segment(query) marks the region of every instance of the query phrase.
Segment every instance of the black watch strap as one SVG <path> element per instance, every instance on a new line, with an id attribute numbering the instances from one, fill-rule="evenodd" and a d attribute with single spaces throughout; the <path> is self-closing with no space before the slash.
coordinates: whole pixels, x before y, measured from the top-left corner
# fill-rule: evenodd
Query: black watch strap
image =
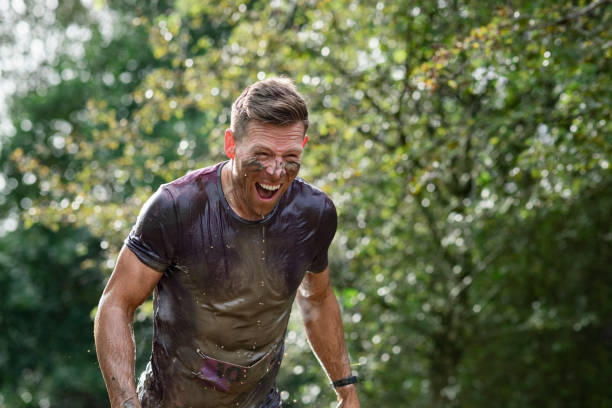
<path id="1" fill-rule="evenodd" d="M 344 386 L 357 383 L 358 381 L 357 377 L 355 376 L 351 376 L 349 377 L 343 378 L 332 382 L 333 387 L 335 388 Z"/>

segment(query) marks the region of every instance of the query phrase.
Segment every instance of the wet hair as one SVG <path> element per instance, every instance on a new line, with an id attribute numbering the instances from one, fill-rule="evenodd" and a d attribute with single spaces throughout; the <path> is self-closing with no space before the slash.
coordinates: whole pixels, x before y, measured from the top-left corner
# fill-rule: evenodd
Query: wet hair
<path id="1" fill-rule="evenodd" d="M 247 87 L 232 105 L 231 114 L 231 123 L 230 127 L 236 140 L 241 140 L 246 133 L 249 122 L 254 121 L 281 126 L 288 126 L 301 121 L 304 126 L 304 135 L 309 125 L 307 105 L 290 79 L 286 78 L 269 78 L 255 83 Z"/>

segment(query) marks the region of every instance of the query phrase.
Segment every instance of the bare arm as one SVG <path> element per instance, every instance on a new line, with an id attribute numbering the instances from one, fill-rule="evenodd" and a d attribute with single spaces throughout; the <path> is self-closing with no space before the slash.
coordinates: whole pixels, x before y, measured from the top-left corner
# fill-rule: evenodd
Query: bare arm
<path id="1" fill-rule="evenodd" d="M 97 354 L 100 366 L 106 385 L 112 408 L 140 408 L 134 379 L 135 347 L 133 332 L 133 319 L 136 308 L 146 300 L 160 279 L 162 274 L 142 263 L 127 247 L 123 247 L 119 255 L 116 266 L 104 291 L 100 300 L 94 326 L 94 332 Z"/>
<path id="2" fill-rule="evenodd" d="M 308 339 L 313 350 L 330 379 L 334 381 L 351 376 L 350 364 L 345 344 L 344 333 L 339 306 L 331 285 L 329 275 L 329 268 L 319 274 L 307 273 L 301 285 L 297 295 L 297 299 L 305 327 Z M 336 388 L 338 396 L 338 406 L 346 408 L 359 408 L 359 402 L 355 385 L 348 385 Z"/>

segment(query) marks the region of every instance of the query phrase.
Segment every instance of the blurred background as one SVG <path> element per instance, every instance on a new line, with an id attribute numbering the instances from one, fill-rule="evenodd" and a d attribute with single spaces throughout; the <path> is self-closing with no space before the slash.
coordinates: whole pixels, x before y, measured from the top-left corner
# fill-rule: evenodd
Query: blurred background
<path id="1" fill-rule="evenodd" d="M 340 221 L 331 256 L 332 275 L 343 312 L 347 340 L 364 407 L 612 407 L 612 2 L 608 0 L 552 1 L 365 1 L 315 0 L 230 1 L 0 0 L 0 407 L 108 407 L 108 403 L 93 344 L 92 316 L 123 240 L 147 197 L 160 185 L 193 170 L 223 160 L 223 132 L 229 124 L 231 102 L 253 81 L 282 74 L 293 79 L 309 103 L 311 124 L 302 176 L 327 192 L 338 206 Z M 288 351 L 278 383 L 286 407 L 333 407 L 334 396 L 306 341 L 295 313 L 287 337 Z M 151 301 L 138 309 L 136 327 L 139 373 L 150 355 Z"/>

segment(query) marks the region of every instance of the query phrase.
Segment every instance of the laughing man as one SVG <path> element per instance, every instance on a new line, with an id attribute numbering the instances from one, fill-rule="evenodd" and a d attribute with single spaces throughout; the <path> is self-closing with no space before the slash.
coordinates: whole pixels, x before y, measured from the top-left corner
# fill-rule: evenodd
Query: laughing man
<path id="1" fill-rule="evenodd" d="M 225 150 L 229 160 L 188 174 L 161 187 L 145 204 L 121 251 L 114 270 L 101 298 L 95 323 L 95 336 L 98 358 L 113 408 L 235 407 L 274 408 L 282 406 L 275 381 L 284 351 L 285 335 L 293 301 L 297 298 L 310 344 L 336 390 L 339 407 L 357 408 L 359 403 L 346 349 L 339 307 L 331 286 L 327 252 L 336 230 L 337 218 L 335 207 L 327 195 L 298 177 L 308 126 L 308 111 L 303 99 L 288 79 L 276 78 L 258 82 L 246 88 L 232 106 L 231 127 L 225 131 Z M 134 311 L 154 291 L 154 329 L 151 359 L 137 386 L 134 379 L 135 348 L 132 327 Z"/>

